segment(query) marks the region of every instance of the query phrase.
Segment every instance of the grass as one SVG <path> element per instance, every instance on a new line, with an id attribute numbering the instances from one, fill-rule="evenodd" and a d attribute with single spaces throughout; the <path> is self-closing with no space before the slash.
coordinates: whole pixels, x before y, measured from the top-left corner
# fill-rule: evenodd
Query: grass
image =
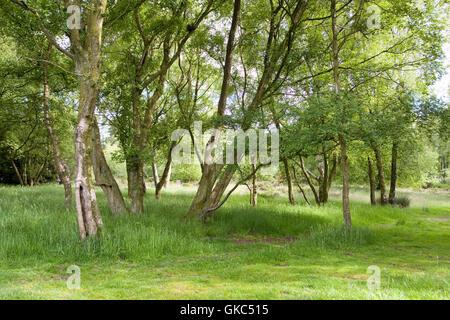
<path id="1" fill-rule="evenodd" d="M 257 208 L 251 207 L 246 194 L 236 194 L 217 214 L 213 223 L 203 225 L 197 221 L 182 221 L 192 197 L 192 188 L 174 187 L 164 193 L 162 202 L 155 201 L 150 188 L 145 201 L 146 213 L 140 216 L 127 215 L 116 218 L 109 214 L 103 194 L 97 192 L 105 226 L 103 238 L 83 242 L 78 239 L 75 211 L 63 212 L 63 191 L 60 186 L 46 185 L 33 188 L 25 188 L 0 186 L 0 299 L 448 299 L 450 255 L 450 198 L 448 192 L 423 192 L 403 191 L 411 200 L 410 208 L 403 209 L 394 206 L 372 207 L 367 203 L 368 195 L 364 188 L 355 188 L 352 193 L 352 211 L 353 227 L 350 231 L 342 227 L 342 218 L 338 190 L 332 192 L 330 201 L 325 207 L 307 206 L 302 203 L 292 207 L 282 195 L 261 197 Z M 67 289 L 66 280 L 70 275 L 65 272 L 71 264 L 81 267 L 81 288 L 77 290 Z M 381 269 L 381 290 L 368 290 L 366 281 L 370 275 L 366 270 L 374 264 Z"/>

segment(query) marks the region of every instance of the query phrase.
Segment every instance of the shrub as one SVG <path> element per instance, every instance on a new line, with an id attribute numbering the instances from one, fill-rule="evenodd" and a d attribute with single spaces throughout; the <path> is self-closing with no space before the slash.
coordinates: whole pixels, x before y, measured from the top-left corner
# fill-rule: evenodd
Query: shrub
<path id="1" fill-rule="evenodd" d="M 393 205 L 396 205 L 402 208 L 406 208 L 410 206 L 410 199 L 406 196 L 399 196 L 395 198 L 394 201 Z"/>
<path id="2" fill-rule="evenodd" d="M 198 164 L 194 163 L 195 164 L 175 164 L 172 169 L 172 175 L 171 180 L 174 181 L 180 180 L 181 182 L 186 183 L 199 181 L 201 178 L 201 168 Z"/>

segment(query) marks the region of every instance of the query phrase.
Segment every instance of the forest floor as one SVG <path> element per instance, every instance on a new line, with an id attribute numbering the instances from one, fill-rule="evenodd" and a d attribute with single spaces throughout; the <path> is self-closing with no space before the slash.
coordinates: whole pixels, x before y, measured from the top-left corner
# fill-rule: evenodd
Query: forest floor
<path id="1" fill-rule="evenodd" d="M 446 191 L 424 191 L 402 190 L 412 198 L 410 208 L 369 206 L 367 190 L 355 187 L 351 193 L 353 227 L 350 232 L 342 228 L 342 215 L 338 189 L 332 192 L 330 201 L 325 207 L 308 206 L 301 202 L 294 206 L 290 206 L 285 196 L 271 192 L 260 195 L 257 209 L 249 205 L 248 195 L 237 194 L 217 213 L 214 221 L 206 225 L 194 220 L 185 222 L 183 218 L 192 197 L 192 188 L 175 186 L 164 192 L 162 201 L 155 200 L 150 188 L 145 201 L 146 213 L 138 216 L 128 215 L 112 218 L 100 189 L 97 193 L 105 227 L 102 238 L 83 242 L 78 239 L 75 211 L 63 212 L 63 187 L 54 185 L 45 185 L 32 188 L 0 186 L 0 299 L 449 299 L 450 268 L 450 192 Z M 67 287 L 68 268 L 74 265 L 80 268 L 81 288 L 73 290 Z M 376 268 L 380 268 L 380 289 L 368 289 L 367 280 Z"/>

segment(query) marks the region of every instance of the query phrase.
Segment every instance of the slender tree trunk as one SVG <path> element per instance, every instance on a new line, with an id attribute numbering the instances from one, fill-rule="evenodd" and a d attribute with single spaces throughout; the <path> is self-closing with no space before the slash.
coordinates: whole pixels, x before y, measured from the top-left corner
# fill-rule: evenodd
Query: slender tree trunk
<path id="1" fill-rule="evenodd" d="M 166 163 L 163 173 L 160 180 L 156 185 L 155 191 L 155 195 L 157 200 L 161 200 L 161 193 L 163 188 L 167 183 L 170 174 L 172 161 L 172 152 L 176 145 L 176 143 L 172 141 L 171 147 L 170 147 Z"/>
<path id="2" fill-rule="evenodd" d="M 157 165 L 155 161 L 153 161 L 152 166 L 152 170 L 154 181 L 155 189 L 158 184 L 159 182 L 159 177 L 158 172 Z"/>
<path id="3" fill-rule="evenodd" d="M 70 170 L 65 160 L 61 156 L 60 148 L 58 139 L 54 131 L 49 110 L 49 106 L 50 92 L 48 82 L 48 63 L 44 61 L 43 65 L 44 81 L 44 103 L 43 107 L 44 113 L 44 118 L 48 134 L 52 143 L 53 149 L 53 155 L 55 166 L 59 180 L 63 184 L 65 192 L 65 198 L 64 205 L 68 210 L 72 205 L 72 187 L 70 179 Z M 50 59 L 52 45 L 49 44 L 47 56 L 47 61 L 51 60 Z"/>
<path id="4" fill-rule="evenodd" d="M 382 156 L 380 151 L 378 147 L 374 145 L 373 144 L 373 148 L 376 158 L 376 162 L 378 174 L 380 189 L 380 197 L 381 205 L 387 205 L 386 188 L 385 179 L 383 166 L 382 161 Z"/>
<path id="5" fill-rule="evenodd" d="M 337 168 L 337 164 L 338 160 L 336 155 L 333 155 L 333 162 L 331 171 L 328 178 L 327 183 L 325 195 L 324 200 L 326 202 L 328 201 L 329 193 L 333 181 L 336 173 Z"/>
<path id="6" fill-rule="evenodd" d="M 43 172 L 45 167 L 47 163 L 47 158 L 46 158 L 39 168 L 37 173 L 31 180 L 31 184 L 32 188 L 33 186 L 38 184 Z"/>
<path id="7" fill-rule="evenodd" d="M 41 166 L 34 180 L 36 185 L 38 185 L 39 184 L 45 168 L 47 163 L 47 158 Z"/>
<path id="8" fill-rule="evenodd" d="M 157 103 L 162 94 L 166 76 L 166 74 L 161 74 L 159 81 L 159 85 L 154 92 L 152 97 L 148 100 L 143 121 L 138 120 L 139 115 L 136 114 L 135 127 L 139 127 L 138 132 L 134 138 L 134 145 L 137 146 L 139 151 L 132 154 L 127 162 L 128 183 L 129 195 L 131 199 L 131 212 L 137 214 L 142 214 L 144 211 L 143 201 L 146 190 L 144 170 L 144 162 L 141 156 L 146 152 L 148 138 L 150 130 L 153 125 L 153 114 Z M 165 53 L 165 59 L 168 57 Z"/>
<path id="9" fill-rule="evenodd" d="M 389 196 L 389 202 L 390 204 L 394 204 L 396 191 L 397 171 L 397 167 L 398 147 L 398 142 L 394 140 L 392 147 L 392 151 L 391 170 L 390 189 Z"/>
<path id="10" fill-rule="evenodd" d="M 340 134 L 339 137 L 339 142 L 342 159 L 341 161 L 343 180 L 342 198 L 343 202 L 343 210 L 344 222 L 346 226 L 351 226 L 350 200 L 349 195 L 350 190 L 349 173 L 348 165 L 347 148 L 347 143 L 344 135 Z M 331 0 L 332 35 L 333 37 L 332 43 L 333 55 L 333 59 L 332 63 L 333 67 L 334 82 L 335 90 L 336 94 L 339 94 L 340 90 L 339 57 L 339 47 L 338 38 L 339 32 L 337 28 L 336 1 L 337 0 Z M 345 108 L 343 111 L 345 115 Z"/>
<path id="11" fill-rule="evenodd" d="M 100 132 L 96 118 L 94 116 L 93 123 L 92 137 L 93 141 L 93 167 L 97 186 L 100 186 L 105 194 L 108 204 L 112 214 L 119 214 L 127 211 L 123 196 L 106 160 L 101 143 L 101 137 Z"/>
<path id="12" fill-rule="evenodd" d="M 370 197 L 371 205 L 376 205 L 376 201 L 375 188 L 376 190 L 374 174 L 373 169 L 372 161 L 369 156 L 368 159 L 368 173 L 369 181 L 370 193 Z"/>
<path id="13" fill-rule="evenodd" d="M 347 153 L 347 147 L 345 139 L 341 136 L 339 139 L 341 154 L 342 158 L 341 163 L 342 161 L 343 186 L 342 194 L 343 204 L 343 211 L 344 221 L 346 226 L 351 226 L 350 202 L 349 195 L 350 184 L 349 183 L 348 158 Z"/>
<path id="14" fill-rule="evenodd" d="M 288 195 L 289 201 L 291 205 L 295 205 L 295 200 L 294 195 L 292 178 L 291 173 L 289 169 L 289 164 L 287 159 L 284 159 L 282 160 L 284 165 L 286 178 L 288 187 Z"/>
<path id="15" fill-rule="evenodd" d="M 22 176 L 15 163 L 14 160 L 11 160 L 12 165 L 17 176 L 22 187 L 24 187 L 24 184 Z"/>
<path id="16" fill-rule="evenodd" d="M 145 191 L 145 184 L 143 170 L 143 162 L 140 158 L 140 152 L 133 149 L 131 154 L 127 154 L 126 165 L 128 189 L 128 195 L 131 200 L 131 204 L 130 211 L 136 214 L 140 214 L 144 212 L 143 202 Z M 140 84 L 138 80 L 135 85 L 136 87 L 133 91 L 133 126 L 136 131 L 133 138 L 133 146 L 139 147 L 142 152 L 141 144 L 142 138 L 141 140 L 142 130 L 141 117 L 140 98 L 143 91 L 139 86 Z M 140 76 L 136 75 L 137 80 Z"/>
<path id="17" fill-rule="evenodd" d="M 319 165 L 319 170 L 320 174 L 319 179 L 319 199 L 321 203 L 321 204 L 325 204 L 327 202 L 328 198 L 328 189 L 327 191 L 328 183 L 328 173 L 329 169 L 328 158 L 326 153 L 322 153 L 322 158 L 323 160 L 321 165 Z"/>
<path id="18" fill-rule="evenodd" d="M 252 181 L 251 200 L 251 205 L 255 207 L 257 206 L 258 196 L 257 180 L 257 176 L 256 172 L 253 176 Z M 252 170 L 255 171 L 256 171 L 256 165 L 254 164 L 252 164 Z"/>
<path id="19" fill-rule="evenodd" d="M 27 163 L 28 159 L 25 159 L 23 169 L 23 173 L 22 171 L 23 177 L 22 177 L 24 185 L 27 186 L 28 186 L 28 182 L 27 169 Z"/>
<path id="20" fill-rule="evenodd" d="M 167 189 L 169 184 L 170 184 L 172 171 L 172 163 L 170 163 L 169 167 L 168 174 L 167 178 L 164 184 L 164 188 Z"/>
<path id="21" fill-rule="evenodd" d="M 311 179 L 310 175 L 306 169 L 303 158 L 302 156 L 299 157 L 300 161 L 300 165 L 304 175 L 310 188 L 313 193 L 315 200 L 316 204 L 320 206 L 320 200 L 316 190 L 311 180 Z"/>
<path id="22" fill-rule="evenodd" d="M 312 205 L 311 204 L 307 197 L 305 192 L 304 191 L 304 190 L 301 185 L 300 182 L 297 177 L 295 167 L 292 167 L 293 171 L 294 178 L 300 191 L 302 194 L 304 199 L 308 205 Z"/>

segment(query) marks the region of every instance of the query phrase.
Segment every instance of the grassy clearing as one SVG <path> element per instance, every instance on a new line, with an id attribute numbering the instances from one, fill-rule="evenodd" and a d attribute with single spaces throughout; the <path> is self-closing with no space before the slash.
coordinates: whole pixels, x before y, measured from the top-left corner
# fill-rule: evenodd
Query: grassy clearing
<path id="1" fill-rule="evenodd" d="M 282 196 L 260 197 L 257 209 L 250 206 L 247 195 L 237 194 L 219 211 L 213 224 L 203 225 L 196 221 L 182 221 L 192 196 L 192 188 L 175 187 L 165 193 L 161 202 L 154 200 L 150 189 L 146 199 L 145 215 L 114 218 L 109 214 L 102 192 L 97 192 L 105 226 L 104 237 L 83 242 L 78 239 L 75 211 L 64 212 L 62 206 L 63 192 L 60 186 L 48 185 L 28 189 L 0 186 L 0 299 L 286 299 L 448 299 L 450 255 L 450 196 L 448 192 L 421 192 L 403 191 L 412 198 L 410 209 L 368 206 L 366 190 L 356 188 L 352 194 L 352 215 L 354 226 L 351 233 L 342 228 L 342 217 L 337 190 L 331 194 L 332 200 L 324 207 L 308 207 L 301 203 L 294 207 Z M 369 291 L 366 284 L 368 276 L 367 269 L 371 264 L 381 267 L 381 291 Z M 81 267 L 81 290 L 69 290 L 66 285 L 67 269 L 71 264 Z"/>

